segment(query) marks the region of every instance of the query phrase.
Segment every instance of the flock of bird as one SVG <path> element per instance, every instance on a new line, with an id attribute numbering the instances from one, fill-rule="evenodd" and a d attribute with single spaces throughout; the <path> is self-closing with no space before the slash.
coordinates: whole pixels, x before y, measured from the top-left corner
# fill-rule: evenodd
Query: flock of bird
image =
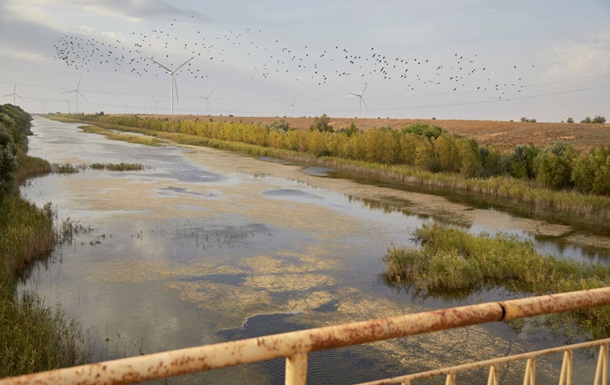
<path id="1" fill-rule="evenodd" d="M 147 33 L 133 33 L 119 40 L 109 41 L 65 35 L 55 44 L 56 58 L 79 71 L 90 70 L 98 66 L 111 69 L 117 72 L 126 70 L 136 76 L 163 76 L 163 70 L 173 69 L 190 58 L 194 58 L 180 70 L 181 77 L 189 76 L 192 81 L 199 81 L 215 75 L 219 67 L 247 66 L 252 78 L 267 79 L 275 76 L 295 82 L 323 86 L 339 79 L 356 78 L 367 84 L 376 81 L 400 82 L 406 93 L 427 91 L 439 93 L 451 93 L 477 91 L 488 91 L 489 98 L 503 99 L 522 91 L 524 84 L 524 69 L 514 65 L 503 68 L 491 68 L 479 62 L 479 56 L 452 52 L 441 61 L 431 57 L 406 57 L 390 55 L 374 47 L 363 48 L 359 51 L 338 45 L 317 49 L 310 45 L 289 45 L 269 36 L 259 29 L 248 28 L 213 34 L 205 31 L 199 26 L 175 19 L 163 28 L 154 29 Z"/>

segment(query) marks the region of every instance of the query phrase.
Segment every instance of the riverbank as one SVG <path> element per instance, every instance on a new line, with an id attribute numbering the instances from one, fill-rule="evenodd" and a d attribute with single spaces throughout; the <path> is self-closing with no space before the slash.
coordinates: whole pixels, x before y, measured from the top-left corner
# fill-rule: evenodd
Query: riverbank
<path id="1" fill-rule="evenodd" d="M 51 307 L 35 294 L 26 293 L 18 297 L 14 294 L 17 281 L 26 277 L 34 262 L 47 259 L 55 244 L 56 238 L 53 222 L 54 214 L 50 203 L 40 208 L 20 197 L 18 186 L 29 177 L 49 172 L 50 164 L 42 159 L 27 156 L 27 144 L 26 135 L 30 134 L 30 116 L 19 108 L 8 105 L 0 106 L 0 112 L 12 117 L 12 122 L 6 120 L 0 123 L 0 134 L 9 133 L 11 139 L 1 143 L 11 149 L 14 159 L 10 167 L 1 168 L 1 179 L 11 185 L 0 196 L 0 259 L 0 318 L 2 325 L 0 329 L 0 377 L 11 376 L 76 365 L 87 361 L 87 350 L 84 346 L 84 338 L 79 325 L 65 317 L 60 308 Z"/>
<path id="2" fill-rule="evenodd" d="M 141 119 L 136 117 L 108 118 L 121 124 L 98 123 L 95 116 L 82 119 L 69 116 L 52 116 L 54 119 L 91 124 L 110 130 L 134 132 L 187 145 L 205 146 L 258 156 L 266 156 L 345 170 L 374 178 L 378 180 L 450 191 L 460 191 L 470 195 L 481 203 L 488 202 L 490 206 L 498 207 L 529 218 L 548 219 L 555 222 L 587 229 L 603 235 L 610 233 L 610 197 L 597 195 L 579 193 L 573 190 L 552 190 L 526 179 L 519 179 L 504 175 L 493 176 L 485 178 L 468 176 L 463 173 L 447 172 L 433 172 L 413 166 L 351 159 L 308 152 L 307 148 L 312 146 L 311 142 L 324 140 L 320 133 L 313 133 L 312 138 L 300 139 L 295 143 L 296 150 L 278 148 L 264 143 L 272 139 L 257 138 L 264 127 L 259 125 L 253 126 L 237 123 L 233 126 L 222 127 L 219 129 L 234 132 L 242 139 L 227 139 L 220 135 L 204 122 L 188 121 L 179 127 L 172 121 Z M 415 152 L 415 157 L 426 151 L 423 145 L 424 150 Z M 131 140 L 126 137 L 122 140 Z"/>

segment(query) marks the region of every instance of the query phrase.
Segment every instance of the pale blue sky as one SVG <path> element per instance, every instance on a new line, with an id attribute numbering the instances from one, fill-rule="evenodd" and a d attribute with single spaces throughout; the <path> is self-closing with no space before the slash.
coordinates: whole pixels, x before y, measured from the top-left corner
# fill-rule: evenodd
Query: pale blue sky
<path id="1" fill-rule="evenodd" d="M 610 119 L 610 0 L 533 0 L 499 1 L 483 0 L 373 1 L 254 1 L 118 0 L 96 1 L 56 0 L 3 0 L 0 4 L 0 103 L 12 103 L 16 82 L 16 102 L 29 112 L 77 110 L 74 90 L 80 80 L 79 112 L 166 113 L 170 110 L 170 76 L 146 56 L 172 69 L 191 57 L 195 58 L 176 74 L 179 99 L 175 103 L 175 113 L 253 116 L 315 116 L 326 113 L 333 117 L 381 117 L 516 120 L 523 116 L 545 121 L 560 121 L 570 116 L 578 120 L 586 116 L 603 115 Z M 363 94 L 364 104 L 353 94 Z"/>

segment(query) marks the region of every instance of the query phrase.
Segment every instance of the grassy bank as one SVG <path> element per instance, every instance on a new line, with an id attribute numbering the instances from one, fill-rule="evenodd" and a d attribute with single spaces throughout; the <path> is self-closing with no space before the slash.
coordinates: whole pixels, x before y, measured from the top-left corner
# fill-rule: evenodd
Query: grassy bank
<path id="1" fill-rule="evenodd" d="M 483 289 L 488 291 L 499 286 L 513 292 L 540 295 L 603 287 L 610 285 L 610 267 L 575 262 L 542 255 L 536 252 L 532 243 L 520 240 L 515 237 L 503 235 L 493 236 L 485 235 L 475 236 L 458 229 L 444 227 L 434 224 L 421 227 L 415 233 L 415 238 L 421 245 L 420 249 L 398 247 L 390 248 L 382 259 L 386 267 L 385 275 L 388 281 L 396 285 L 415 288 L 417 292 L 436 296 L 465 297 Z M 569 317 L 595 338 L 604 338 L 610 336 L 610 306 L 604 306 L 569 313 Z"/>
<path id="2" fill-rule="evenodd" d="M 268 156 L 326 166 L 354 172 L 380 180 L 463 192 L 475 195 L 482 201 L 489 200 L 494 206 L 513 209 L 528 215 L 538 216 L 604 233 L 610 232 L 610 196 L 587 194 L 571 189 L 552 190 L 527 177 L 531 173 L 533 155 L 539 151 L 527 145 L 519 150 L 523 158 L 514 156 L 510 167 L 500 165 L 509 158 L 489 152 L 484 163 L 488 169 L 510 168 L 513 173 L 523 174 L 523 178 L 511 177 L 507 171 L 483 177 L 474 177 L 468 173 L 481 171 L 480 151 L 475 151 L 477 143 L 454 138 L 445 140 L 425 138 L 427 132 L 402 134 L 392 133 L 387 130 L 378 131 L 376 138 L 371 132 L 359 135 L 346 133 L 279 131 L 275 128 L 237 123 L 225 123 L 193 121 L 176 122 L 157 119 L 142 119 L 134 117 L 77 117 L 83 122 L 92 123 L 108 130 L 134 132 L 182 144 L 211 147 L 259 156 Z M 451 168 L 451 154 L 457 155 L 461 150 L 463 162 L 454 172 L 437 172 L 426 169 L 432 167 Z M 402 161 L 413 164 L 396 164 L 397 157 Z M 340 152 L 346 156 L 329 156 Z M 441 144 L 445 146 L 445 152 L 440 152 Z M 60 116 L 64 121 L 70 118 Z"/>
<path id="3" fill-rule="evenodd" d="M 18 297 L 15 292 L 17 282 L 24 277 L 36 261 L 46 259 L 56 243 L 56 235 L 53 224 L 53 214 L 50 203 L 43 208 L 39 208 L 20 197 L 18 187 L 26 178 L 48 172 L 52 169 L 47 161 L 27 156 L 27 143 L 25 136 L 29 131 L 30 116 L 18 107 L 3 105 L 0 114 L 10 115 L 10 119 L 3 117 L 0 123 L 0 131 L 9 132 L 11 140 L 3 142 L 9 156 L 2 159 L 4 167 L 0 167 L 0 178 L 7 186 L 0 195 L 0 305 L 0 377 L 10 376 L 75 365 L 86 361 L 89 358 L 80 327 L 74 321 L 68 321 L 59 308 L 51 308 L 33 293 L 24 293 Z"/>

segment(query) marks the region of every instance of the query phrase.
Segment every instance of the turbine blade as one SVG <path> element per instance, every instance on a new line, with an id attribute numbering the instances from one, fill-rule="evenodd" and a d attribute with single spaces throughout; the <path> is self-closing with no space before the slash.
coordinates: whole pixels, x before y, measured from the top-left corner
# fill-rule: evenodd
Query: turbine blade
<path id="1" fill-rule="evenodd" d="M 77 84 L 76 90 L 78 90 L 80 86 L 80 84 L 82 80 L 82 75 L 81 75 Z"/>
<path id="2" fill-rule="evenodd" d="M 89 103 L 88 99 L 79 91 L 77 91 L 80 96 L 85 99 L 85 101 Z"/>
<path id="3" fill-rule="evenodd" d="M 368 113 L 368 108 L 365 101 L 363 97 L 361 97 L 361 100 L 365 107 L 365 109 Z"/>
<path id="4" fill-rule="evenodd" d="M 214 91 L 213 89 L 208 95 L 208 98 L 211 97 L 211 96 Z"/>
<path id="5" fill-rule="evenodd" d="M 149 57 L 144 57 L 150 60 L 158 65 L 162 68 L 166 70 L 169 74 L 173 73 L 170 69 L 161 64 L 153 59 Z"/>
<path id="6" fill-rule="evenodd" d="M 361 94 L 362 95 L 363 95 L 368 85 L 368 83 L 365 83 L 364 89 L 363 90 Z"/>
<path id="7" fill-rule="evenodd" d="M 15 96 L 25 102 L 26 102 L 22 97 L 17 94 L 15 94 Z"/>
<path id="8" fill-rule="evenodd" d="M 193 57 L 192 57 L 186 61 L 179 66 L 173 71 L 174 73 L 178 71 L 181 68 L 189 62 L 195 58 Z"/>
<path id="9" fill-rule="evenodd" d="M 362 97 L 362 95 L 353 93 L 349 93 L 347 94 L 351 95 L 359 97 Z"/>

